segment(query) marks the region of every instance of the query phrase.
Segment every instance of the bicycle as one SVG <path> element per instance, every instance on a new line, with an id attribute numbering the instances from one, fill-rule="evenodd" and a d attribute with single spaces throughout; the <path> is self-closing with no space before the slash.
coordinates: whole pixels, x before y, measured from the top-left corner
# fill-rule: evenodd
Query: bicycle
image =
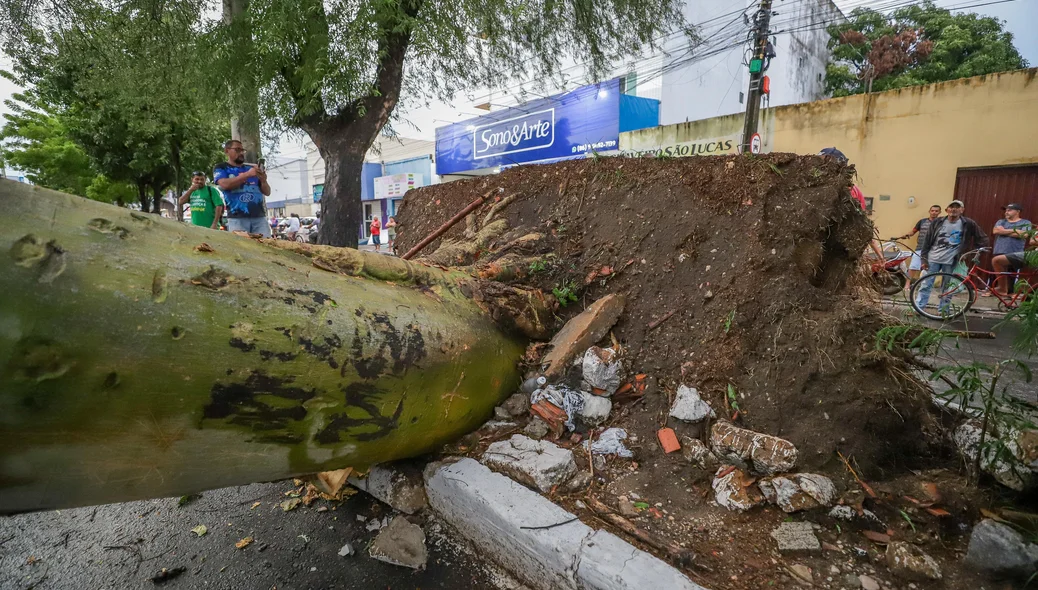
<path id="1" fill-rule="evenodd" d="M 908 282 L 907 261 L 914 255 L 914 250 L 910 247 L 894 238 L 880 244 L 884 255 L 884 261 L 880 262 L 876 259 L 874 254 L 867 254 L 865 258 L 867 262 L 871 264 L 872 287 L 881 294 L 889 296 L 902 292 Z"/>
<path id="2" fill-rule="evenodd" d="M 998 301 L 998 310 L 1004 312 L 1018 307 L 1021 302 L 1033 293 L 1038 282 L 1036 270 L 1027 269 L 1018 271 L 1002 272 L 989 271 L 980 267 L 978 261 L 980 253 L 992 250 L 989 248 L 979 248 L 965 253 L 960 259 L 972 261 L 968 271 L 965 276 L 955 273 L 942 272 L 925 274 L 912 284 L 910 291 L 910 303 L 915 312 L 926 318 L 941 321 L 950 321 L 961 317 L 975 304 L 978 291 L 988 290 L 989 282 L 1003 276 L 1016 280 L 1016 286 L 1012 293 L 1002 294 L 996 291 L 990 292 Z M 919 291 L 924 288 L 924 283 L 931 280 L 931 286 L 940 279 L 940 288 L 938 294 L 937 314 L 918 306 Z"/>

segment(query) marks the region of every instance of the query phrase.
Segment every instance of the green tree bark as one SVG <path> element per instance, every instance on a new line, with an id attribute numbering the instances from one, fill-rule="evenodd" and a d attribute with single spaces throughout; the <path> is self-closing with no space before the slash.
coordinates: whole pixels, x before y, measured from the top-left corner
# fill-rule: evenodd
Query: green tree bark
<path id="1" fill-rule="evenodd" d="M 0 216 L 20 221 L 0 226 L 0 488 L 0 513 L 186 494 L 216 487 L 276 479 L 349 466 L 357 467 L 427 452 L 481 424 L 518 380 L 516 365 L 524 343 L 505 335 L 469 297 L 472 277 L 378 255 L 328 247 L 309 258 L 294 245 L 287 249 L 17 183 L 0 180 Z"/>

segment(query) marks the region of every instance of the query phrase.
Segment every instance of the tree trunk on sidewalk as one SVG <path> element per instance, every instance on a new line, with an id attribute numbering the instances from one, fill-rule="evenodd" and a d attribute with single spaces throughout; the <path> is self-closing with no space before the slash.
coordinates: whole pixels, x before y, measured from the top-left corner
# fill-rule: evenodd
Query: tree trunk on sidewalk
<path id="1" fill-rule="evenodd" d="M 210 488 L 272 480 L 349 466 L 358 467 L 428 452 L 481 424 L 504 395 L 516 387 L 523 342 L 505 335 L 470 298 L 472 277 L 393 258 L 343 249 L 259 241 L 188 225 L 26 185 L 0 182 L 0 214 L 24 221 L 0 227 L 0 436 L 0 512 L 5 513 L 187 494 Z"/>
<path id="2" fill-rule="evenodd" d="M 141 210 L 144 214 L 150 212 L 150 200 L 147 194 L 147 187 L 143 180 L 138 180 L 137 184 L 138 196 L 138 200 L 141 207 Z"/>
<path id="3" fill-rule="evenodd" d="M 161 202 L 162 204 L 162 191 L 159 185 L 157 184 L 152 186 L 152 213 L 156 215 L 161 215 L 162 211 Z"/>
<path id="4" fill-rule="evenodd" d="M 322 244 L 357 248 L 362 221 L 361 178 L 366 152 L 370 142 L 358 141 L 360 123 L 342 127 L 327 125 L 331 130 L 311 134 L 325 162 L 325 181 L 321 204 L 322 216 L 319 240 Z"/>

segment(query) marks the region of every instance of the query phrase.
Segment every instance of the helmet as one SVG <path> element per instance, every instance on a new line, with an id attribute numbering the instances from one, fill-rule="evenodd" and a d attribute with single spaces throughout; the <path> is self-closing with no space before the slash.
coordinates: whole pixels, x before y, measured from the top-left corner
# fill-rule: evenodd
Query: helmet
<path id="1" fill-rule="evenodd" d="M 849 160 L 841 151 L 834 147 L 823 148 L 819 153 L 820 155 L 832 157 L 841 163 L 846 164 Z"/>

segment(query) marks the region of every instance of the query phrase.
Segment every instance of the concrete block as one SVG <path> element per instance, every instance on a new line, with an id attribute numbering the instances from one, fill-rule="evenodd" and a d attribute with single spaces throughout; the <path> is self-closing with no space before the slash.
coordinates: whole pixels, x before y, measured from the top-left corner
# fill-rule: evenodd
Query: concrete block
<path id="1" fill-rule="evenodd" d="M 403 513 L 413 514 L 428 506 L 422 472 L 416 465 L 405 462 L 377 465 L 372 467 L 365 478 L 351 476 L 347 481 L 360 490 L 368 493 L 380 501 Z"/>
<path id="2" fill-rule="evenodd" d="M 449 465 L 433 465 L 426 471 L 426 487 L 431 507 L 447 522 L 500 565 L 534 588 L 543 589 L 577 590 L 574 574 L 583 541 L 594 532 L 591 528 L 578 521 L 546 529 L 535 529 L 522 527 L 542 527 L 571 520 L 573 515 L 534 492 L 503 475 L 495 473 L 475 460 L 466 458 Z"/>
<path id="3" fill-rule="evenodd" d="M 552 488 L 563 484 L 577 473 L 577 468 L 572 451 L 560 447 L 549 441 L 543 440 L 537 441 L 520 434 L 514 434 L 510 439 L 493 443 L 487 449 L 481 459 L 483 463 L 495 470 L 506 474 L 518 481 L 536 488 L 543 492 L 550 492 Z"/>
<path id="4" fill-rule="evenodd" d="M 636 548 L 614 535 L 606 531 L 598 530 L 584 541 L 576 574 L 578 585 L 584 590 L 705 590 L 700 586 L 694 583 L 676 569 L 652 555 Z"/>
<path id="5" fill-rule="evenodd" d="M 821 545 L 814 532 L 812 522 L 783 522 L 770 534 L 776 542 L 780 553 L 812 553 L 821 551 Z"/>
<path id="6" fill-rule="evenodd" d="M 595 531 L 549 500 L 472 459 L 467 458 L 451 464 L 432 464 L 426 471 L 426 487 L 431 508 L 490 558 L 535 590 L 706 590 L 689 580 L 676 569 L 605 531 Z M 559 523 L 567 523 L 549 528 L 539 528 Z"/>

